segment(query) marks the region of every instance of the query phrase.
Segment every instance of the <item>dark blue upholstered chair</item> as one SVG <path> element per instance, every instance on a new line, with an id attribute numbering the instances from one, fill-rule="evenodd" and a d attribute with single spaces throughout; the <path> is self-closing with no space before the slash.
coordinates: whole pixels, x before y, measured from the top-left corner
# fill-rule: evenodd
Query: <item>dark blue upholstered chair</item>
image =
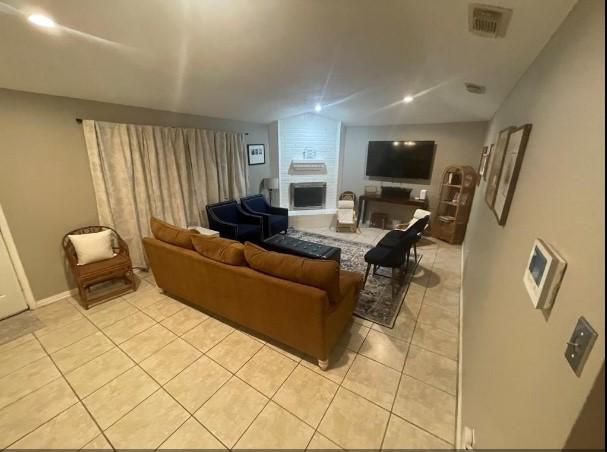
<path id="1" fill-rule="evenodd" d="M 264 237 L 266 238 L 281 232 L 286 232 L 288 227 L 288 209 L 276 207 L 269 205 L 262 194 L 259 194 L 241 198 L 241 205 L 244 210 L 253 215 L 257 215 L 263 217 L 264 233 Z"/>
<path id="2" fill-rule="evenodd" d="M 244 242 L 245 241 L 260 242 L 263 238 L 263 234 L 262 217 L 253 215 L 244 212 L 235 200 L 231 200 L 207 205 L 206 210 L 210 228 L 219 232 L 221 237 L 227 238 Z"/>

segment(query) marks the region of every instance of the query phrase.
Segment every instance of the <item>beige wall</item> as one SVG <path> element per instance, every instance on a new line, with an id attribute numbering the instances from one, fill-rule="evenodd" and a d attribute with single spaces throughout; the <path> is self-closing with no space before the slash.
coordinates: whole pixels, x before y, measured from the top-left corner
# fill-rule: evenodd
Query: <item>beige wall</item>
<path id="1" fill-rule="evenodd" d="M 476 448 L 560 448 L 564 446 L 604 361 L 604 269 L 604 166 L 605 162 L 604 121 L 604 4 L 602 0 L 581 0 L 499 109 L 489 128 L 486 144 L 494 142 L 497 132 L 506 126 L 532 123 L 533 127 L 507 223 L 500 227 L 481 196 L 476 196 L 464 248 L 466 259 L 463 286 L 463 337 L 462 424 L 476 428 Z M 568 267 L 553 310 L 546 314 L 534 309 L 523 285 L 522 277 L 533 241 L 537 236 L 552 243 L 568 261 Z M 579 316 L 585 316 L 597 331 L 599 336 L 581 377 L 576 377 L 564 358 L 565 345 Z M 480 192 L 484 193 L 486 185 L 482 182 Z"/>
<path id="2" fill-rule="evenodd" d="M 3 207 L 27 275 L 36 299 L 42 299 L 67 290 L 70 284 L 66 275 L 60 244 L 62 236 L 70 230 L 80 226 L 98 223 L 93 189 L 81 126 L 75 121 L 76 117 L 108 121 L 191 127 L 248 132 L 247 142 L 268 144 L 267 126 L 263 125 L 174 113 L 60 97 L 34 94 L 0 89 L 0 203 Z M 269 176 L 271 162 L 266 157 L 266 164 L 249 167 L 249 191 L 257 192 L 260 180 Z"/>
<path id="3" fill-rule="evenodd" d="M 443 171 L 448 165 L 470 165 L 476 169 L 481 155 L 481 150 L 487 127 L 487 122 L 465 122 L 419 125 L 367 126 L 346 126 L 345 131 L 345 143 L 342 162 L 340 191 L 351 190 L 358 194 L 363 194 L 365 185 L 400 185 L 414 188 L 414 195 L 418 194 L 420 189 L 428 189 L 431 210 L 435 209 L 440 190 L 440 183 Z M 396 184 L 388 180 L 370 179 L 365 175 L 366 161 L 368 142 L 376 140 L 435 140 L 437 147 L 431 180 L 429 184 L 420 184 L 413 181 L 408 183 Z M 411 209 L 374 203 L 373 208 L 404 220 L 408 220 L 407 215 L 411 215 Z"/>

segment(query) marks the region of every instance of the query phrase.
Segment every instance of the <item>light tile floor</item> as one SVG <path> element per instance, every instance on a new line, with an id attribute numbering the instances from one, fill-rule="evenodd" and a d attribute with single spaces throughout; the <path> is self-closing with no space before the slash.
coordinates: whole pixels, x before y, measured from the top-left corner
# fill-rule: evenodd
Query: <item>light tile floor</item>
<path id="1" fill-rule="evenodd" d="M 46 327 L 0 346 L 0 448 L 123 449 L 127 448 L 166 449 L 248 449 L 257 448 L 320 449 L 339 448 L 396 449 L 451 448 L 454 441 L 457 377 L 460 248 L 426 239 L 420 249 L 423 256 L 394 329 L 385 328 L 356 317 L 331 357 L 331 368 L 323 373 L 312 359 L 202 313 L 158 292 L 151 277 L 145 277 L 138 291 L 85 311 L 71 297 L 35 311 Z M 336 233 L 326 229 L 312 229 L 308 231 L 374 244 L 386 231 L 364 228 L 360 234 Z"/>

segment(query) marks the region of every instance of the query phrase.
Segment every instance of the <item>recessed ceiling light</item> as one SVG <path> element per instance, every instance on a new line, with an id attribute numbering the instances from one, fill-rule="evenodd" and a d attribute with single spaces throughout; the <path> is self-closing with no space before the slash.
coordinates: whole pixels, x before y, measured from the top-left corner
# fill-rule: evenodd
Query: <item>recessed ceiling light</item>
<path id="1" fill-rule="evenodd" d="M 403 102 L 407 103 L 411 103 L 414 100 L 413 96 L 408 95 L 404 97 Z"/>
<path id="2" fill-rule="evenodd" d="M 322 110 L 322 106 L 321 105 L 317 103 L 314 108 L 315 112 L 320 112 Z"/>
<path id="3" fill-rule="evenodd" d="M 398 141 L 394 141 L 393 144 L 394 146 L 398 146 L 400 143 Z"/>
<path id="4" fill-rule="evenodd" d="M 34 25 L 46 28 L 52 28 L 56 26 L 56 25 L 55 21 L 48 17 L 40 14 L 34 14 L 29 16 L 28 17 L 28 21 Z"/>

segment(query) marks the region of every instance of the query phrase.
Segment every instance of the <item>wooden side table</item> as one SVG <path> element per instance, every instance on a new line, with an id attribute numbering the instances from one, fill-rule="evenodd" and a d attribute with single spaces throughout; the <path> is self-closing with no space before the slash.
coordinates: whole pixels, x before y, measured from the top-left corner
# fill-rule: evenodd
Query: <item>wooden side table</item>
<path id="1" fill-rule="evenodd" d="M 213 237 L 219 237 L 220 235 L 218 231 L 216 231 L 206 228 L 199 226 L 188 226 L 187 229 L 199 231 L 198 232 L 202 235 Z"/>
<path id="2" fill-rule="evenodd" d="M 371 215 L 370 222 L 372 226 L 377 227 L 383 229 L 385 229 L 388 218 L 388 215 L 385 213 L 377 212 L 373 212 Z"/>

